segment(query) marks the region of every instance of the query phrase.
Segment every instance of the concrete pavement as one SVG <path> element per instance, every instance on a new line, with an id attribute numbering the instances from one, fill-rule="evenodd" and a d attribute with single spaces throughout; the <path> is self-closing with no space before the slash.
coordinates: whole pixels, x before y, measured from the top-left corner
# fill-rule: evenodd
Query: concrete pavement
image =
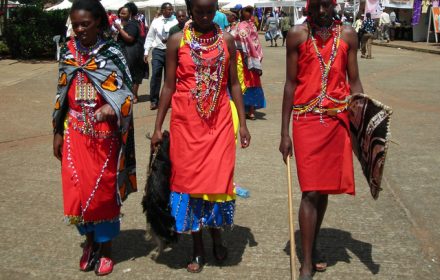
<path id="1" fill-rule="evenodd" d="M 438 56 L 429 54 L 373 46 L 373 60 L 359 60 L 361 78 L 366 93 L 392 107 L 394 112 L 391 125 L 393 142 L 390 147 L 382 192 L 377 202 L 372 199 L 359 167 L 355 161 L 357 196 L 331 196 L 321 236 L 321 246 L 328 258 L 329 266 L 326 272 L 316 274 L 314 279 L 437 279 L 440 272 L 440 247 L 436 241 L 440 239 L 440 207 L 437 200 L 440 196 L 438 167 L 440 162 L 438 148 L 440 129 L 438 122 L 440 115 L 438 89 Z M 252 135 L 251 147 L 246 150 L 238 149 L 235 182 L 251 190 L 251 198 L 237 200 L 236 226 L 224 234 L 231 256 L 223 268 L 213 265 L 211 241 L 207 238 L 206 248 L 209 264 L 199 276 L 187 273 L 184 267 L 191 253 L 191 240 L 187 236 L 155 262 L 151 258 L 154 252 L 152 243 L 144 239 L 145 221 L 140 204 L 146 172 L 148 145 L 144 135 L 153 128 L 155 113 L 148 110 L 149 102 L 141 102 L 135 106 L 135 121 L 139 192 L 131 195 L 122 208 L 124 215 L 121 234 L 114 242 L 115 271 L 107 279 L 289 279 L 289 257 L 285 252 L 288 240 L 286 171 L 278 151 L 282 94 L 285 74 L 285 54 L 283 48 L 264 47 L 265 56 L 263 81 L 268 107 L 258 112 L 256 121 L 249 121 L 248 125 Z M 73 227 L 62 224 L 62 207 L 59 163 L 52 156 L 51 112 L 56 84 L 57 66 L 55 62 L 37 63 L 17 63 L 13 61 L 0 61 L 0 117 L 0 180 L 2 187 L 0 194 L 0 279 L 96 279 L 94 273 L 82 273 L 77 269 L 82 240 Z M 295 216 L 297 212 L 300 193 L 295 179 Z M 141 89 L 141 100 L 146 100 L 147 81 Z"/>

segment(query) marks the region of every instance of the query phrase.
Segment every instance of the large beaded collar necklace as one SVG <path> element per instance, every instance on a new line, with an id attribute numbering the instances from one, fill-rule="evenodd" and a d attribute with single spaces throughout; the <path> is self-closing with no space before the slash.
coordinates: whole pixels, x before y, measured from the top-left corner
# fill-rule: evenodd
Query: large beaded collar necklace
<path id="1" fill-rule="evenodd" d="M 215 25 L 216 28 L 211 37 L 207 37 L 197 36 L 193 26 L 192 22 L 185 26 L 183 33 L 184 33 L 186 38 L 185 41 L 188 45 L 190 49 L 190 55 L 195 65 L 195 73 L 196 87 L 190 91 L 197 103 L 196 108 L 201 118 L 207 120 L 212 116 L 216 109 L 219 96 L 224 75 L 226 62 L 223 37 L 223 33 L 219 26 Z M 206 56 L 215 50 L 217 50 L 217 54 L 210 57 Z"/>
<path id="2" fill-rule="evenodd" d="M 338 50 L 340 41 L 341 31 L 341 25 L 337 24 L 334 29 L 334 35 L 330 57 L 326 63 L 317 45 L 316 39 L 313 35 L 312 29 L 310 25 L 308 26 L 309 30 L 309 35 L 315 52 L 319 62 L 321 75 L 321 90 L 319 95 L 307 104 L 302 106 L 294 106 L 293 109 L 294 113 L 298 115 L 313 111 L 320 114 L 320 122 L 324 124 L 323 117 L 323 113 L 325 112 L 330 115 L 331 114 L 336 114 L 346 109 L 347 105 L 347 100 L 338 100 L 328 95 L 327 92 L 328 79 L 331 68 L 335 60 Z M 325 98 L 329 99 L 329 100 L 340 105 L 340 107 L 333 109 L 323 109 L 322 104 Z"/>
<path id="3" fill-rule="evenodd" d="M 97 94 L 95 87 L 92 83 L 88 81 L 85 75 L 83 70 L 79 69 L 76 74 L 75 95 L 75 101 L 81 108 L 81 118 L 85 124 L 81 128 L 81 132 L 84 134 L 89 135 L 94 133 L 93 124 L 95 122 L 94 111 L 94 107 L 96 106 Z M 89 47 L 85 47 L 81 45 L 78 39 L 72 39 L 73 46 L 75 50 L 75 59 L 79 67 L 81 68 L 86 62 L 83 56 L 90 56 L 96 54 L 99 50 L 104 44 L 104 41 L 98 37 L 97 41 L 94 45 Z"/>

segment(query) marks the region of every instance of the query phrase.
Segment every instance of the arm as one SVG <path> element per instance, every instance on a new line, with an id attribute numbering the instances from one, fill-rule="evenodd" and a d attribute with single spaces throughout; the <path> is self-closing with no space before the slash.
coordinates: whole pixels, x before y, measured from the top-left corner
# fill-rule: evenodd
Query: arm
<path id="1" fill-rule="evenodd" d="M 292 142 L 289 131 L 290 118 L 292 111 L 292 106 L 297 83 L 297 74 L 298 52 L 298 47 L 303 40 L 304 42 L 304 31 L 305 27 L 301 25 L 297 25 L 289 30 L 286 41 L 286 80 L 284 88 L 284 93 L 283 97 L 282 110 L 281 139 L 279 149 L 283 157 L 284 162 L 286 162 L 288 156 L 292 156 Z"/>
<path id="2" fill-rule="evenodd" d="M 183 35 L 182 33 L 176 33 L 168 40 L 166 52 L 166 73 L 164 85 L 161 92 L 159 101 L 159 105 L 155 123 L 154 133 L 151 140 L 151 145 L 154 147 L 158 145 L 162 140 L 162 126 L 169 107 L 170 105 L 172 96 L 175 91 L 176 85 L 176 74 L 178 59 L 177 55 L 181 39 Z"/>
<path id="3" fill-rule="evenodd" d="M 144 60 L 147 64 L 148 60 L 148 55 L 154 41 L 156 34 L 154 26 L 155 24 L 155 20 L 153 20 L 147 34 L 146 39 L 144 45 Z"/>
<path id="4" fill-rule="evenodd" d="M 240 126 L 239 133 L 240 131 L 240 139 L 242 148 L 245 148 L 249 146 L 251 137 L 246 124 L 245 113 L 242 94 L 237 74 L 236 55 L 236 50 L 235 46 L 234 39 L 229 33 L 224 33 L 224 38 L 225 38 L 230 56 L 229 67 L 226 71 L 229 71 L 229 82 L 231 93 L 232 98 L 237 108 Z"/>
<path id="5" fill-rule="evenodd" d="M 124 30 L 120 24 L 115 24 L 115 26 L 122 38 L 125 42 L 131 44 L 131 43 L 135 42 L 136 36 L 137 32 L 138 34 L 137 26 L 133 25 L 135 24 L 131 22 L 128 22 L 125 27 L 125 29 Z"/>
<path id="6" fill-rule="evenodd" d="M 358 44 L 357 35 L 354 29 L 348 26 L 344 26 L 342 33 L 342 38 L 349 46 L 348 54 L 347 71 L 348 80 L 350 87 L 351 94 L 356 93 L 363 93 L 363 88 L 360 80 L 357 59 L 357 48 Z"/>

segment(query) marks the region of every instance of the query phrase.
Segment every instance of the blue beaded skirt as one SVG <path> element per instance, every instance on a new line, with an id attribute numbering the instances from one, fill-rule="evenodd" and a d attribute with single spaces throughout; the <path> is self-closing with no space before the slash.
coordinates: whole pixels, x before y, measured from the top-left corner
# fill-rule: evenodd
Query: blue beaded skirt
<path id="1" fill-rule="evenodd" d="M 264 95 L 263 89 L 260 87 L 249 87 L 251 88 L 247 88 L 243 96 L 243 101 L 247 112 L 250 106 L 254 106 L 256 110 L 257 109 L 264 108 L 266 107 L 266 101 Z"/>
<path id="2" fill-rule="evenodd" d="M 204 227 L 219 228 L 233 225 L 233 221 L 235 210 L 235 200 L 217 202 L 213 202 L 199 198 L 190 197 L 190 194 L 171 192 L 170 198 L 171 214 L 176 219 L 175 231 L 181 233 L 195 232 L 199 231 Z"/>

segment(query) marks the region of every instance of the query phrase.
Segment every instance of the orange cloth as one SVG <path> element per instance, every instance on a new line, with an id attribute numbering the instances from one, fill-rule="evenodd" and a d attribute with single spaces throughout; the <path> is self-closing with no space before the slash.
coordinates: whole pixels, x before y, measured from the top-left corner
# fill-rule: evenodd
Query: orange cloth
<path id="1" fill-rule="evenodd" d="M 223 45 L 226 60 L 224 77 L 222 82 L 216 110 L 209 121 L 202 119 L 196 109 L 196 102 L 190 91 L 196 87 L 195 74 L 195 65 L 191 57 L 188 43 L 181 46 L 178 52 L 178 60 L 176 90 L 172 97 L 172 111 L 170 125 L 170 156 L 172 164 L 171 191 L 193 194 L 233 194 L 233 178 L 235 162 L 235 136 L 227 89 L 229 57 L 226 41 Z M 203 57 L 214 57 L 218 52 L 217 48 L 207 53 L 203 52 Z"/>
<path id="2" fill-rule="evenodd" d="M 299 182 L 302 191 L 317 191 L 328 194 L 336 194 L 343 193 L 354 194 L 355 190 L 350 133 L 347 110 L 334 117 L 323 116 L 323 123 L 321 123 L 319 114 L 309 113 L 297 116 L 293 114 L 293 141 Z M 321 88 L 321 73 L 318 59 L 310 39 L 299 46 L 297 85 L 293 102 L 294 105 L 306 104 L 319 95 Z M 340 40 L 339 49 L 329 75 L 327 94 L 337 99 L 345 99 L 350 93 L 346 77 L 348 46 L 344 41 Z M 329 61 L 333 41 L 332 37 L 324 43 L 317 37 L 317 44 L 325 62 Z M 322 107 L 327 108 L 335 107 L 334 103 L 325 99 Z"/>

